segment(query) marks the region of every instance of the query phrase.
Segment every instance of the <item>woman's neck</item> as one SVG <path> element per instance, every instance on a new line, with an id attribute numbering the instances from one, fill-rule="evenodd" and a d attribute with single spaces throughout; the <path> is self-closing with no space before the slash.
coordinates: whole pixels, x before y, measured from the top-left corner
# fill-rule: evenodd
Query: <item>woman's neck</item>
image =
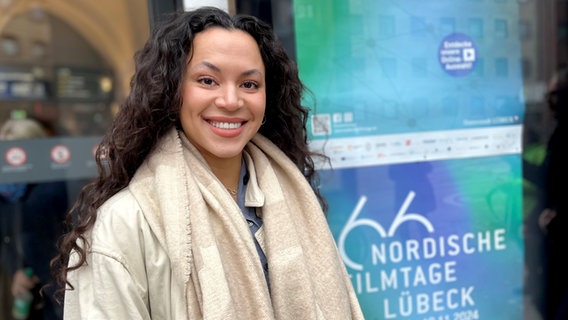
<path id="1" fill-rule="evenodd" d="M 206 159 L 211 169 L 214 174 L 220 181 L 231 193 L 237 191 L 239 183 L 239 179 L 241 167 L 242 159 L 242 155 L 240 156 L 227 159 L 217 159 L 214 161 L 210 161 L 210 159 Z"/>

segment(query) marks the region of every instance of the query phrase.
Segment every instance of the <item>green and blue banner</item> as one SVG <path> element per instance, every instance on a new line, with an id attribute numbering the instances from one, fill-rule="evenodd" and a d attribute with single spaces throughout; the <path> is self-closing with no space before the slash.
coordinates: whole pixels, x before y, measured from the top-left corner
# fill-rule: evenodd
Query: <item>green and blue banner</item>
<path id="1" fill-rule="evenodd" d="M 518 34 L 518 2 L 511 0 L 440 0 L 434 1 L 392 0 L 298 0 L 294 2 L 297 57 L 301 78 L 314 94 L 315 100 L 306 102 L 314 107 L 308 123 L 311 147 L 329 156 L 332 165 L 320 164 L 321 189 L 330 203 L 329 223 L 367 319 L 419 319 L 423 320 L 476 319 L 523 319 L 523 269 L 521 136 L 524 107 L 520 44 Z"/>

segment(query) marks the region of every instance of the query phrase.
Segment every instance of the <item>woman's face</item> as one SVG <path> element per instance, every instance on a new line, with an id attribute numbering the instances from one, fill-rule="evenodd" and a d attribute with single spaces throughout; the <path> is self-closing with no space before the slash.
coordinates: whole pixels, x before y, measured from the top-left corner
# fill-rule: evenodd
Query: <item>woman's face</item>
<path id="1" fill-rule="evenodd" d="M 214 26 L 199 33 L 194 38 L 192 51 L 182 86 L 183 102 L 180 113 L 181 125 L 186 136 L 201 153 L 210 165 L 233 159 L 240 161 L 242 151 L 247 142 L 257 133 L 263 120 L 266 104 L 265 67 L 257 43 L 249 34 L 239 30 L 228 30 Z"/>

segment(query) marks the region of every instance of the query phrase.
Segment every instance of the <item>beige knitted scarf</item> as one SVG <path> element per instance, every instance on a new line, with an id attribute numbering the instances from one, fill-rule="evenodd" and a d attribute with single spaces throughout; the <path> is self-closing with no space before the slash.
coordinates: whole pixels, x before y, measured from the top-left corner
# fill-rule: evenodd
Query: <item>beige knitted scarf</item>
<path id="1" fill-rule="evenodd" d="M 165 138 L 158 152 L 160 159 L 150 159 L 150 163 L 169 159 L 172 172 L 178 172 L 175 181 L 162 181 L 164 187 L 186 201 L 180 204 L 173 201 L 159 204 L 166 246 L 170 256 L 174 274 L 184 283 L 189 319 L 297 319 L 363 319 L 358 302 L 323 213 L 312 189 L 297 167 L 271 142 L 260 135 L 255 136 L 245 149 L 254 168 L 250 178 L 256 180 L 265 197 L 264 205 L 261 210 L 263 225 L 257 237 L 267 256 L 270 282 L 270 291 L 267 286 L 257 252 L 247 223 L 239 208 L 221 183 L 213 174 L 203 158 L 181 133 L 173 131 Z M 179 213 L 181 208 L 183 217 L 171 215 L 168 211 Z"/>

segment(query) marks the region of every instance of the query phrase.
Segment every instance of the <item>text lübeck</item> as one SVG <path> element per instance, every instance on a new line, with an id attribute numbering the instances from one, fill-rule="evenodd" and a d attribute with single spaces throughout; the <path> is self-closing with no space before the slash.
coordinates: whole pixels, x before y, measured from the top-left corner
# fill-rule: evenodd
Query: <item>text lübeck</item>
<path id="1" fill-rule="evenodd" d="M 430 293 L 420 293 L 412 295 L 404 290 L 399 297 L 391 299 L 387 298 L 383 300 L 384 313 L 385 319 L 395 319 L 399 317 L 408 317 L 412 315 L 422 315 L 431 312 L 441 312 L 451 310 L 462 309 L 476 305 L 472 297 L 474 289 L 473 285 L 468 287 L 453 288 L 443 291 L 441 290 Z"/>

